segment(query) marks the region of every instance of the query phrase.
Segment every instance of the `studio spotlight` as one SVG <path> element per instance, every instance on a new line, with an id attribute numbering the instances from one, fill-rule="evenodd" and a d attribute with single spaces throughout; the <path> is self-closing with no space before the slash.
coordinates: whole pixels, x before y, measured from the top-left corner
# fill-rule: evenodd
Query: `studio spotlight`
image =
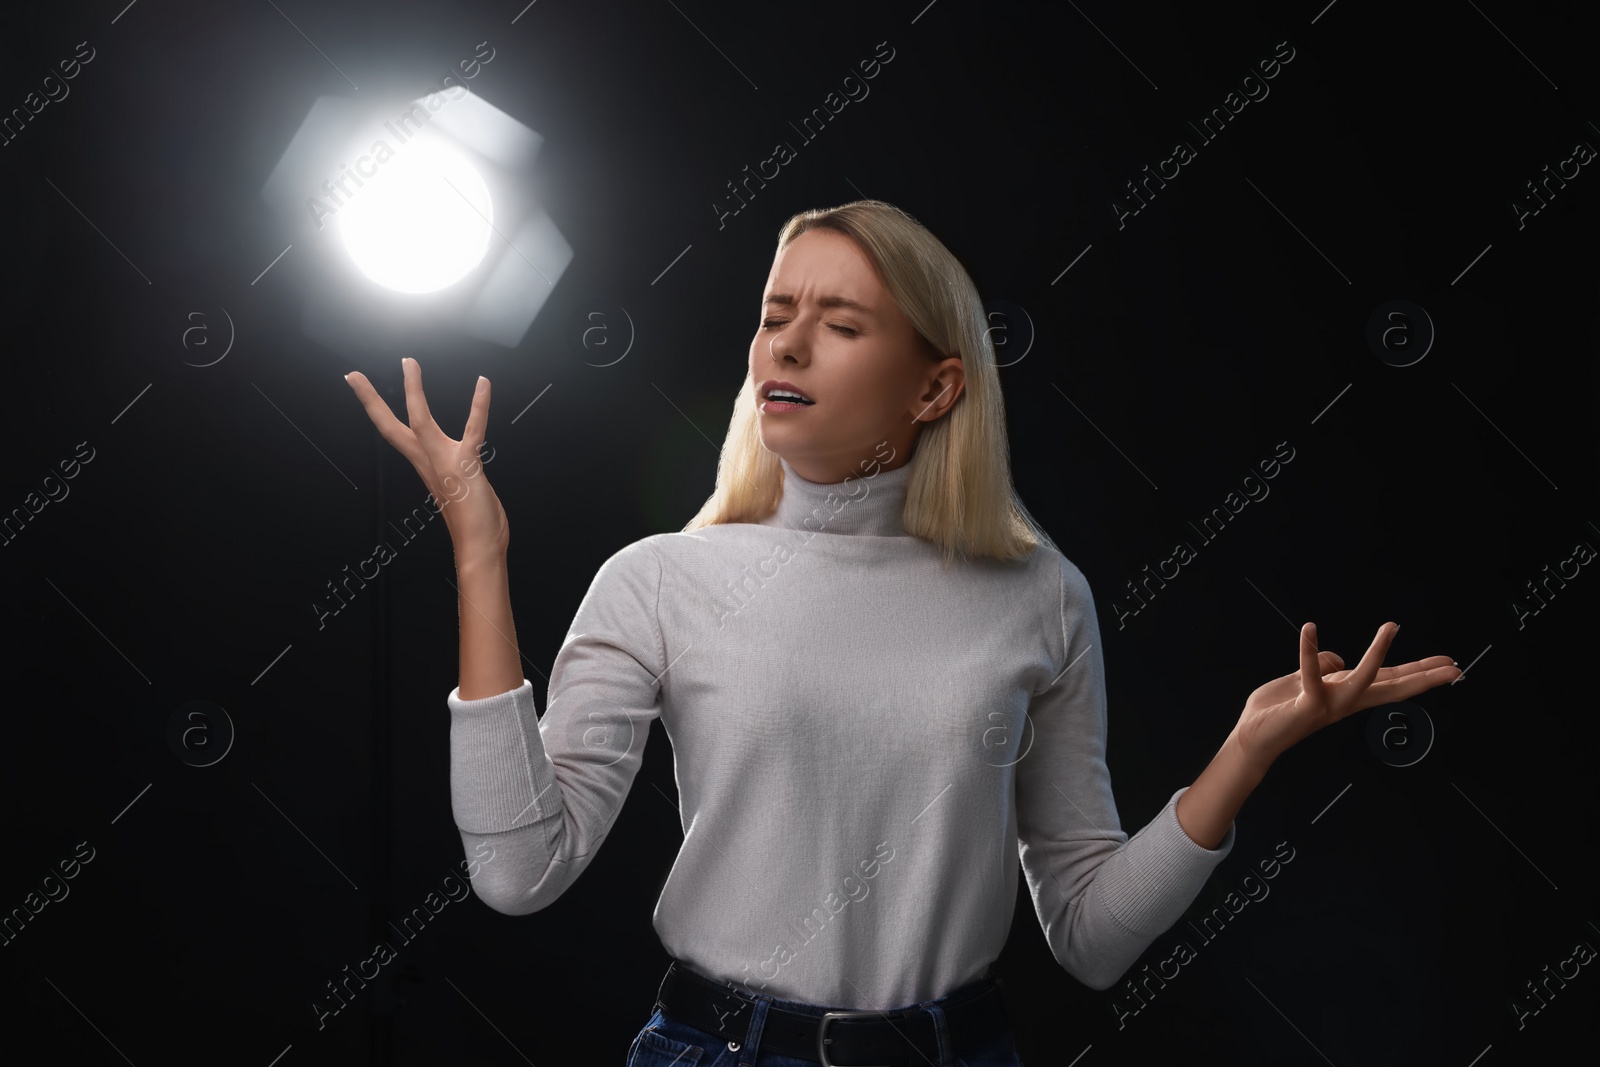
<path id="1" fill-rule="evenodd" d="M 455 284 L 482 262 L 492 233 L 492 207 L 489 191 L 481 175 L 463 156 L 425 129 L 390 163 L 380 168 L 351 202 L 333 218 L 346 249 L 361 272 L 380 285 L 404 293 L 427 293 Z"/>
<path id="2" fill-rule="evenodd" d="M 302 302 L 301 331 L 323 345 L 345 354 L 378 354 L 461 333 L 506 347 L 517 346 L 574 256 L 571 247 L 540 203 L 532 164 L 543 140 L 538 134 L 460 84 L 413 99 L 398 97 L 378 102 L 319 96 L 261 189 L 262 198 L 274 208 L 286 251 L 271 284 L 296 287 Z"/>

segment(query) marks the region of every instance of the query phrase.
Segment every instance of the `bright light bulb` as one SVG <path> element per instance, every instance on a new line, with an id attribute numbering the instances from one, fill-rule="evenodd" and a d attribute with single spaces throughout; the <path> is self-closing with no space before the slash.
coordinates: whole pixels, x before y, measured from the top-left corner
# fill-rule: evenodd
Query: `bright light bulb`
<path id="1" fill-rule="evenodd" d="M 492 209 L 488 189 L 479 173 L 463 156 L 427 132 L 420 131 L 376 167 L 376 173 L 353 191 L 355 195 L 335 214 L 346 248 L 359 269 L 371 280 L 390 289 L 408 293 L 432 292 L 454 284 L 480 263 L 487 249 L 491 230 Z"/>

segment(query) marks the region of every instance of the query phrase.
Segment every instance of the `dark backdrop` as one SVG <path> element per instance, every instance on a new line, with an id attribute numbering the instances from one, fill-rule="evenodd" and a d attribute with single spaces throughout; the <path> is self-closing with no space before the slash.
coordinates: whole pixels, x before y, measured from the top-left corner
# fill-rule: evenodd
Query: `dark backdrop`
<path id="1" fill-rule="evenodd" d="M 0 146 L 6 222 L 3 514 L 23 509 L 0 554 L 8 614 L 2 908 L 39 907 L 1 946 L 6 1061 L 249 1064 L 622 1062 L 666 965 L 649 917 L 680 838 L 669 749 L 659 726 L 612 838 L 571 892 L 540 914 L 508 919 L 472 899 L 451 906 L 322 1029 L 311 1005 L 463 859 L 449 804 L 447 693 L 456 681 L 456 598 L 447 532 L 436 522 L 322 626 L 314 606 L 425 493 L 340 380 L 359 366 L 403 409 L 398 358 L 417 355 L 439 421 L 459 434 L 476 374 L 494 379 L 491 475 L 516 531 L 510 563 L 520 643 L 542 709 L 550 661 L 597 566 L 629 541 L 682 526 L 707 495 L 780 224 L 791 212 L 871 195 L 910 210 L 965 261 L 997 317 L 1018 492 L 1096 591 L 1110 682 L 1110 762 L 1125 828 L 1137 829 L 1203 768 L 1255 686 L 1296 668 L 1296 626 L 1309 618 L 1352 665 L 1386 619 L 1402 623 L 1390 662 L 1452 654 L 1468 674 L 1404 707 L 1364 711 L 1287 753 L 1239 815 L 1237 844 L 1190 910 L 1129 975 L 1156 974 L 1184 941 L 1194 954 L 1166 984 L 1092 992 L 1053 963 L 1025 889 L 999 966 L 1029 1063 L 1536 1064 L 1596 1026 L 1594 777 L 1595 498 L 1597 91 L 1585 5 L 834 3 L 714 6 L 695 0 L 205 4 L 116 1 L 6 9 L 0 106 L 24 107 L 61 60 L 94 50 L 69 87 Z M 483 41 L 495 52 L 473 90 L 543 135 L 538 194 L 577 255 L 519 347 L 425 339 L 352 357 L 312 343 L 298 328 L 310 276 L 257 192 L 315 98 L 386 84 L 422 88 Z M 810 143 L 792 128 L 883 43 L 895 57 Z M 798 154 L 736 215 L 726 186 L 782 139 Z M 1198 926 L 1261 862 L 1293 855 L 1210 941 Z M 1141 203 L 1127 189 L 1182 139 L 1195 154 Z M 1197 554 L 1141 604 L 1131 589 L 1182 540 Z M 1238 111 L 1210 141 L 1189 125 L 1230 102 Z M 183 761 L 220 740 L 232 723 L 231 748 L 209 767 Z M 604 321 L 614 346 L 585 350 L 582 328 Z M 1232 519 L 1207 539 L 1196 527 L 1218 507 Z M 578 1053 L 560 1036 L 581 1021 L 592 1040 Z"/>

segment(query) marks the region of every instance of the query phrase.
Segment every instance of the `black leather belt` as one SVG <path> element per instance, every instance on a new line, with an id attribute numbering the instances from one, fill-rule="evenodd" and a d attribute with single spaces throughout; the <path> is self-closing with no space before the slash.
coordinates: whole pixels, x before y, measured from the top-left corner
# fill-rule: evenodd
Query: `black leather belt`
<path id="1" fill-rule="evenodd" d="M 796 1012 L 770 1004 L 760 1038 L 760 1051 L 816 1060 L 825 1067 L 907 1067 L 939 1062 L 933 1015 L 915 1006 L 887 1012 L 874 1010 L 831 1010 L 818 1015 Z M 737 1044 L 746 1037 L 756 1000 L 731 985 L 721 984 L 673 960 L 661 984 L 655 1007 L 673 1018 Z M 960 1051 L 992 1039 L 1007 1026 L 999 978 L 990 975 L 953 992 L 938 1002 L 947 1019 L 947 1037 Z"/>

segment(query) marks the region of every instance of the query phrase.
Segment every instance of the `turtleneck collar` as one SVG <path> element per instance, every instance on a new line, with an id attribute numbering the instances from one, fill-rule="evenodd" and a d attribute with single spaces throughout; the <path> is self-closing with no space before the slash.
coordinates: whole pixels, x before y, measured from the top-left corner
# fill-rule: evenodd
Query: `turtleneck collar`
<path id="1" fill-rule="evenodd" d="M 862 473 L 837 483 L 816 483 L 805 480 L 780 456 L 784 476 L 782 496 L 775 513 L 760 521 L 761 525 L 818 533 L 875 536 L 904 536 L 903 514 L 911 469 L 911 461 L 893 470 L 879 470 L 874 474 Z"/>

